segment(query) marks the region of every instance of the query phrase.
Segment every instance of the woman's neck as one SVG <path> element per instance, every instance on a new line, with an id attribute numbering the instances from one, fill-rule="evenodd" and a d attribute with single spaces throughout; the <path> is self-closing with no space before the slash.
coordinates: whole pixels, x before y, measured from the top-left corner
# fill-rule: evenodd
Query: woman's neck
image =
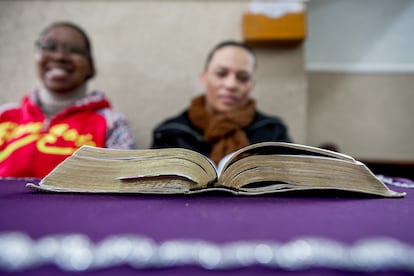
<path id="1" fill-rule="evenodd" d="M 81 98 L 85 97 L 86 93 L 86 85 L 83 85 L 72 91 L 64 93 L 58 93 L 47 90 L 43 85 L 39 90 L 38 97 L 39 105 L 46 117 L 51 117 L 72 105 Z"/>

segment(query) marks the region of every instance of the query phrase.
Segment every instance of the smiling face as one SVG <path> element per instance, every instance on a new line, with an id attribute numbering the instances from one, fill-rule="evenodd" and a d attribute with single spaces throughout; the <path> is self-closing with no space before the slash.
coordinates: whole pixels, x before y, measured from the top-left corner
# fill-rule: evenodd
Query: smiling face
<path id="1" fill-rule="evenodd" d="M 224 113 L 236 110 L 245 105 L 249 98 L 250 93 L 255 84 L 254 75 L 255 60 L 254 56 L 245 49 L 237 46 L 226 46 L 215 51 L 206 69 L 200 75 L 201 84 L 205 87 L 207 108 L 210 112 L 217 113 Z"/>
<path id="2" fill-rule="evenodd" d="M 36 55 L 36 66 L 38 76 L 46 88 L 50 91 L 58 93 L 65 93 L 74 90 L 84 83 L 89 77 L 93 75 L 93 68 L 90 60 L 89 55 L 84 37 L 77 30 L 67 26 L 55 26 L 50 29 L 40 37 L 37 44 L 38 48 Z"/>

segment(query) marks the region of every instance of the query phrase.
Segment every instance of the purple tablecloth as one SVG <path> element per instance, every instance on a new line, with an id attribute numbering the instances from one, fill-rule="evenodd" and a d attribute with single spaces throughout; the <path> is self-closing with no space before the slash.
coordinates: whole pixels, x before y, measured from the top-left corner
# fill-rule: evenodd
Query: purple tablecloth
<path id="1" fill-rule="evenodd" d="M 407 192 L 407 196 L 401 199 L 379 198 L 337 193 L 292 194 L 279 196 L 267 196 L 249 197 L 214 194 L 185 196 L 119 195 L 57 194 L 39 193 L 28 190 L 25 186 L 26 180 L 0 180 L 0 232 L 13 231 L 23 231 L 35 240 L 48 235 L 78 233 L 87 235 L 94 243 L 116 234 L 133 234 L 146 236 L 157 242 L 161 242 L 173 239 L 200 239 L 219 244 L 243 240 L 247 241 L 268 240 L 282 243 L 305 236 L 322 237 L 350 244 L 362 239 L 380 236 L 397 239 L 405 243 L 414 245 L 414 190 L 392 187 L 394 190 Z M 121 266 L 97 272 L 91 271 L 84 275 L 124 275 L 149 272 L 153 275 L 212 274 L 218 275 L 224 271 L 208 271 L 198 267 L 178 267 L 140 271 L 126 266 Z M 332 275 L 344 275 L 346 272 L 324 269 L 312 269 L 298 272 L 275 270 L 280 275 Z M 265 274 L 275 274 L 273 269 L 256 266 L 233 270 L 240 275 Z M 33 275 L 60 274 L 59 270 L 52 266 L 45 266 L 37 269 L 13 274 L 22 275 L 26 273 Z M 390 272 L 385 272 L 375 275 L 390 275 Z"/>

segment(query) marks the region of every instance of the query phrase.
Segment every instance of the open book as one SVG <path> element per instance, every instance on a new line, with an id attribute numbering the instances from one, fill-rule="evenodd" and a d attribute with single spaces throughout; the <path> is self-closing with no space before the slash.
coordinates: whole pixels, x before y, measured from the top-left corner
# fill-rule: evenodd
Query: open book
<path id="1" fill-rule="evenodd" d="M 208 158 L 194 151 L 178 148 L 138 150 L 120 150 L 83 146 L 61 163 L 37 185 L 29 183 L 27 187 L 42 191 L 61 192 L 106 193 L 139 193 L 162 194 L 188 194 L 214 190 L 227 191 L 236 194 L 254 195 L 299 190 L 339 190 L 356 192 L 386 197 L 401 197 L 405 194 L 396 192 L 389 189 L 362 163 L 349 156 L 331 151 L 299 144 L 276 142 L 265 142 L 247 146 L 235 152 L 218 166 L 222 169 L 218 170 Z"/>

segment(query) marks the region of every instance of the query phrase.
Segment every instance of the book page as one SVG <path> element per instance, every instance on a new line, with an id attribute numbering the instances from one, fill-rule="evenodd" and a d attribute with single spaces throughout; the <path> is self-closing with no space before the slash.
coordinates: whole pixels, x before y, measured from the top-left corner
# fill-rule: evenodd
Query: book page
<path id="1" fill-rule="evenodd" d="M 339 159 L 352 162 L 357 162 L 353 157 L 343 154 L 327 150 L 309 146 L 299 144 L 280 142 L 263 142 L 250 145 L 239 150 L 231 154 L 231 155 L 222 166 L 221 171 L 225 170 L 240 159 L 253 155 L 304 155 L 324 157 Z"/>
<path id="2" fill-rule="evenodd" d="M 199 153 L 183 149 L 135 150 L 116 150 L 83 146 L 71 156 L 59 165 L 38 184 L 44 188 L 52 190 L 59 189 L 63 191 L 90 192 L 115 192 L 148 193 L 183 193 L 192 189 L 200 189 L 205 187 L 210 183 L 216 180 L 217 174 L 207 159 Z"/>
<path id="3" fill-rule="evenodd" d="M 219 178 L 217 185 L 225 185 L 242 192 L 255 194 L 294 190 L 319 189 L 334 189 L 359 192 L 384 196 L 397 197 L 402 195 L 388 189 L 365 165 L 349 156 L 329 151 L 296 144 L 278 143 L 271 142 L 253 145 L 249 148 L 245 148 L 233 154 L 224 166 L 224 170 Z"/>

